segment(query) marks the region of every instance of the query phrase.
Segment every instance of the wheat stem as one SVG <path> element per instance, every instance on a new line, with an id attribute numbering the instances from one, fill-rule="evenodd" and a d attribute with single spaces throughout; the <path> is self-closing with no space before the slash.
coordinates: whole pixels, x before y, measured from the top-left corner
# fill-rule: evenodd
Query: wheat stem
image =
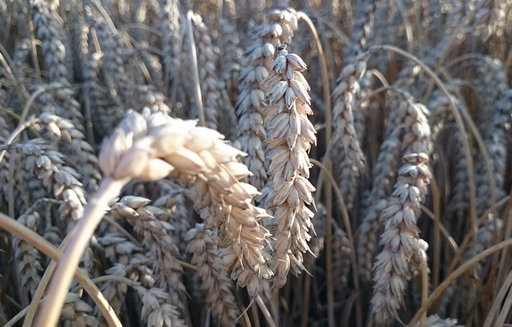
<path id="1" fill-rule="evenodd" d="M 103 216 L 105 208 L 110 200 L 114 198 L 120 193 L 125 181 L 114 180 L 107 178 L 101 181 L 99 188 L 84 210 L 84 216 L 80 219 L 75 228 L 70 235 L 70 240 L 68 246 L 64 249 L 64 254 L 53 275 L 49 287 L 46 300 L 40 312 L 36 318 L 35 327 L 51 326 L 55 325 L 59 317 L 60 310 L 55 308 L 61 308 L 62 306 L 74 272 L 80 260 L 81 256 L 96 228 Z"/>
<path id="2" fill-rule="evenodd" d="M 20 224 L 10 217 L 0 212 L 0 227 L 5 230 L 18 236 L 26 242 L 31 244 L 46 255 L 56 261 L 62 261 L 63 254 L 41 236 Z M 87 275 L 80 270 L 73 271 L 78 282 L 79 282 L 99 307 L 101 311 L 107 320 L 110 326 L 122 326 L 115 313 L 111 310 L 107 300 L 105 299 L 100 291 Z M 33 303 L 30 307 L 37 305 Z"/>
<path id="3" fill-rule="evenodd" d="M 194 99 L 198 114 L 200 126 L 206 126 L 204 113 L 201 92 L 197 59 L 197 54 L 196 49 L 193 32 L 192 20 L 194 17 L 194 13 L 191 11 L 187 11 L 187 32 L 189 41 L 190 53 L 190 59 L 192 67 L 192 76 L 194 84 Z"/>
<path id="4" fill-rule="evenodd" d="M 449 275 L 447 277 L 430 295 L 424 302 L 420 308 L 415 314 L 409 323 L 410 326 L 418 322 L 423 314 L 425 313 L 434 302 L 446 289 L 452 282 L 463 274 L 479 262 L 485 258 L 509 246 L 512 246 L 512 239 L 501 241 L 501 242 L 485 250 L 473 257 L 458 268 Z"/>

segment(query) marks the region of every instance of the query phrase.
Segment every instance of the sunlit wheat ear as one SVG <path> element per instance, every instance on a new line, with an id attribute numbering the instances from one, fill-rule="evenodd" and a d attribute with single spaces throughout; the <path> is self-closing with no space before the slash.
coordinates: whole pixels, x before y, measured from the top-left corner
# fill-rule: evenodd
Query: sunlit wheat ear
<path id="1" fill-rule="evenodd" d="M 247 156 L 244 161 L 253 175 L 249 179 L 250 183 L 259 190 L 265 186 L 267 179 L 267 169 L 265 161 L 264 144 L 266 133 L 263 123 L 264 115 L 262 109 L 265 98 L 265 88 L 261 83 L 267 76 L 271 70 L 277 44 L 290 42 L 294 32 L 298 27 L 296 12 L 290 10 L 274 10 L 267 15 L 269 21 L 254 28 L 252 42 L 245 51 L 240 76 L 239 92 L 236 107 L 239 118 L 238 127 L 238 134 L 242 151 L 246 152 Z"/>
<path id="2" fill-rule="evenodd" d="M 307 207 L 314 204 L 312 193 L 315 189 L 308 179 L 311 165 L 308 155 L 311 145 L 316 142 L 316 131 L 307 116 L 312 114 L 308 91 L 310 87 L 301 72 L 306 70 L 306 64 L 298 55 L 288 52 L 283 44 L 277 47 L 278 54 L 273 64 L 272 71 L 262 83 L 267 89 L 265 96 L 266 105 L 263 109 L 265 116 L 265 125 L 268 132 L 267 143 L 267 157 L 270 162 L 269 169 L 269 183 L 273 196 L 268 198 L 268 206 L 274 214 L 274 218 L 270 223 L 269 227 L 275 238 L 271 245 L 273 252 L 272 268 L 276 276 L 274 282 L 274 287 L 282 287 L 286 282 L 289 270 L 296 275 L 304 269 L 303 262 L 303 253 L 310 251 L 307 243 L 311 237 L 308 232 L 312 225 L 311 219 L 315 214 Z"/>
<path id="3" fill-rule="evenodd" d="M 188 242 L 187 251 L 192 254 L 191 263 L 197 266 L 198 270 L 197 272 L 200 282 L 200 287 L 202 298 L 207 307 L 211 308 L 216 320 L 220 321 L 220 325 L 229 326 L 234 325 L 240 313 L 235 301 L 233 293 L 233 284 L 223 270 L 223 261 L 219 254 L 217 244 L 217 235 L 208 230 L 204 230 L 204 224 L 198 224 L 187 233 L 185 241 Z"/>
<path id="4" fill-rule="evenodd" d="M 245 165 L 238 163 L 237 157 L 243 153 L 224 143 L 222 135 L 215 131 L 204 127 L 196 127 L 196 122 L 177 119 L 158 113 L 144 116 L 132 111 L 105 143 L 100 154 L 100 165 L 106 176 L 115 180 L 126 180 L 132 178 L 139 178 L 145 180 L 158 180 L 167 176 L 178 178 L 184 183 L 192 186 L 192 191 L 195 207 L 205 221 L 206 228 L 219 230 L 219 246 L 223 257 L 225 269 L 230 273 L 232 278 L 237 280 L 239 286 L 248 287 L 249 294 L 254 297 L 258 294 L 259 278 L 271 278 L 272 272 L 267 266 L 268 256 L 264 250 L 270 235 L 267 230 L 257 222 L 267 215 L 264 210 L 253 205 L 250 200 L 259 192 L 252 186 L 238 181 L 250 174 Z"/>

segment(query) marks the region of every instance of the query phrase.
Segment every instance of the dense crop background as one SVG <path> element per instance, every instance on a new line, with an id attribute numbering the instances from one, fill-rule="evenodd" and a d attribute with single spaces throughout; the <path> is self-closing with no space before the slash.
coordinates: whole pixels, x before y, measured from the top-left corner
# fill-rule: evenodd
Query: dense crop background
<path id="1" fill-rule="evenodd" d="M 454 0 L 342 1 L 148 0 L 82 1 L 0 0 L 0 326 L 46 326 L 44 312 L 59 313 L 60 303 L 52 302 L 59 287 L 66 295 L 58 326 L 316 326 L 512 326 L 512 263 L 511 178 L 510 169 L 512 94 L 512 3 L 507 0 Z M 50 281 L 55 268 L 74 267 L 71 258 L 81 267 L 70 287 L 58 277 Z M 85 226 L 95 233 L 81 255 L 70 254 Z M 92 221 L 94 207 L 102 220 L 97 227 Z M 67 258 L 55 265 L 59 246 Z M 110 193 L 101 191 L 112 184 L 119 189 Z"/>

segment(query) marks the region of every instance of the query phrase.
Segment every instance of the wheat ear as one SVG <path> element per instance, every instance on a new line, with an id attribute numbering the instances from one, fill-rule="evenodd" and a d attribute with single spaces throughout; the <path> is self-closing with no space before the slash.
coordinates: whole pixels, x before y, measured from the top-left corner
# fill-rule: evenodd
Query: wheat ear
<path id="1" fill-rule="evenodd" d="M 303 253 L 310 251 L 307 243 L 311 237 L 308 232 L 312 225 L 311 219 L 315 214 L 307 207 L 315 204 L 311 193 L 316 189 L 308 180 L 310 164 L 308 153 L 312 144 L 316 143 L 316 131 L 307 116 L 312 114 L 308 91 L 310 87 L 301 72 L 306 70 L 306 64 L 298 55 L 288 53 L 285 45 L 279 45 L 277 49 L 278 53 L 273 66 L 272 71 L 262 83 L 266 88 L 265 125 L 268 131 L 267 144 L 268 142 L 269 176 L 270 194 L 268 204 L 274 215 L 269 227 L 275 238 L 272 247 L 274 251 L 272 267 L 276 275 L 274 283 L 274 287 L 282 287 L 286 282 L 289 269 L 296 275 L 304 269 L 303 262 Z"/>
<path id="2" fill-rule="evenodd" d="M 161 179 L 170 175 L 190 183 L 194 182 L 196 206 L 209 228 L 217 228 L 221 231 L 219 243 L 223 253 L 225 267 L 240 286 L 247 286 L 251 296 L 256 297 L 258 290 L 260 277 L 268 278 L 273 274 L 266 265 L 268 259 L 264 250 L 269 234 L 265 228 L 258 224 L 258 219 L 266 216 L 265 211 L 251 204 L 252 199 L 258 191 L 250 185 L 238 182 L 238 178 L 245 178 L 250 173 L 245 166 L 237 162 L 236 157 L 242 153 L 222 142 L 222 135 L 215 131 L 205 128 L 196 127 L 194 121 L 184 121 L 172 118 L 160 113 L 144 116 L 132 111 L 104 144 L 100 153 L 99 162 L 105 176 L 99 188 L 84 211 L 84 216 L 67 238 L 69 242 L 62 259 L 67 265 L 58 265 L 49 287 L 48 298 L 43 307 L 36 323 L 38 327 L 44 324 L 54 324 L 59 314 L 52 308 L 61 306 L 80 256 L 102 218 L 109 201 L 119 194 L 124 185 L 133 178 L 151 181 Z"/>

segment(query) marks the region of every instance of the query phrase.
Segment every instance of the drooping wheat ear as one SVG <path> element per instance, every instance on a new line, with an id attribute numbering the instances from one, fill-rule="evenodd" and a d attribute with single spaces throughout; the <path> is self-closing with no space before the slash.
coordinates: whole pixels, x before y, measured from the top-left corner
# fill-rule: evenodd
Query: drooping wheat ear
<path id="1" fill-rule="evenodd" d="M 462 23 L 468 13 L 464 1 L 456 0 L 451 3 L 451 7 L 447 14 L 442 26 L 437 26 L 437 31 L 443 31 L 435 37 L 440 37 L 438 43 L 432 49 L 429 56 L 433 61 L 438 60 L 442 53 L 449 47 L 453 45 L 454 41 L 461 42 L 467 37 L 466 33 L 462 33 L 462 31 L 457 31 L 457 27 Z M 441 12 L 445 10 L 442 6 L 436 6 Z M 456 38 L 453 37 L 454 32 L 458 34 Z"/>
<path id="2" fill-rule="evenodd" d="M 67 293 L 65 301 L 61 314 L 64 321 L 64 326 L 75 327 L 98 327 L 98 321 L 96 317 L 89 315 L 93 310 L 91 306 L 82 300 L 80 299 L 80 295 L 76 293 Z"/>
<path id="3" fill-rule="evenodd" d="M 201 92 L 203 103 L 203 108 L 205 119 L 205 126 L 212 129 L 217 130 L 218 128 L 219 108 L 219 101 L 221 97 L 217 84 L 218 84 L 218 79 L 216 65 L 218 60 L 218 56 L 212 44 L 211 38 L 208 32 L 208 28 L 203 22 L 202 17 L 196 14 L 192 16 L 192 21 L 194 25 L 194 39 L 197 46 L 197 62 L 199 70 L 199 79 L 201 83 Z M 190 118 L 197 118 L 199 113 L 193 112 L 189 114 Z M 197 105 L 192 107 L 196 109 Z"/>
<path id="4" fill-rule="evenodd" d="M 492 116 L 496 114 L 496 105 L 503 96 L 504 92 L 508 89 L 508 80 L 506 70 L 502 62 L 498 59 L 494 59 L 488 56 L 479 56 L 475 63 L 476 68 L 475 77 L 470 80 L 478 97 L 479 102 L 477 113 L 477 118 L 475 121 L 483 138 L 487 138 L 492 134 L 492 130 L 489 129 Z"/>
<path id="5" fill-rule="evenodd" d="M 242 149 L 247 155 L 244 161 L 253 175 L 249 178 L 250 184 L 261 190 L 267 181 L 267 170 L 265 162 L 264 146 L 263 141 L 267 137 L 263 124 L 262 104 L 265 97 L 265 88 L 260 84 L 267 76 L 272 66 L 276 45 L 282 43 L 289 43 L 294 31 L 298 28 L 297 17 L 295 11 L 285 10 L 274 10 L 268 16 L 269 22 L 255 27 L 253 41 L 245 51 L 242 71 L 240 77 L 239 93 L 236 107 L 239 118 L 238 127 L 238 134 Z"/>
<path id="6" fill-rule="evenodd" d="M 7 198 L 9 194 L 9 172 L 10 152 L 7 150 L 3 158 L 0 162 L 0 190 L 1 194 L 0 199 L 2 199 L 6 202 L 8 202 Z M 5 119 L 0 115 L 0 144 L 4 144 L 9 136 L 9 131 L 11 130 Z M 0 101 L 3 100 L 0 93 Z"/>
<path id="7" fill-rule="evenodd" d="M 156 283 L 156 286 L 169 292 L 170 298 L 170 303 L 182 311 L 184 306 L 180 299 L 180 295 L 185 294 L 185 288 L 181 280 L 183 269 L 176 259 L 180 256 L 179 251 L 170 235 L 173 228 L 169 223 L 160 220 L 155 216 L 164 213 L 155 207 L 145 206 L 151 201 L 144 198 L 129 196 L 125 196 L 118 202 L 111 206 L 114 214 L 118 216 L 127 219 L 134 227 L 135 232 L 142 238 L 142 244 L 148 252 L 148 255 L 154 258 L 152 269 L 153 269 Z M 180 320 L 178 315 L 174 320 Z"/>
<path id="8" fill-rule="evenodd" d="M 467 214 L 469 193 L 468 178 L 468 172 L 466 159 L 462 142 L 462 137 L 468 138 L 467 134 L 462 135 L 458 129 L 453 132 L 452 137 L 453 137 L 451 149 L 454 149 L 452 159 L 454 164 L 453 169 L 453 179 L 452 196 L 448 208 L 448 218 L 454 222 L 458 222 L 458 226 L 462 226 L 463 223 Z"/>
<path id="9" fill-rule="evenodd" d="M 125 300 L 128 289 L 128 284 L 114 279 L 108 281 L 102 285 L 101 290 L 105 297 L 109 302 L 115 313 L 119 313 L 123 304 Z M 130 272 L 124 264 L 117 263 L 105 271 L 106 274 L 110 276 L 122 277 L 126 277 Z"/>
<path id="10" fill-rule="evenodd" d="M 398 316 L 398 310 L 402 304 L 407 282 L 411 277 L 410 264 L 414 256 L 423 256 L 425 250 L 419 235 L 419 229 L 416 224 L 420 211 L 420 204 L 424 200 L 430 178 L 430 173 L 427 165 L 428 157 L 425 153 L 410 153 L 403 157 L 404 163 L 398 171 L 399 176 L 392 195 L 388 201 L 388 206 L 382 212 L 379 218 L 385 229 L 381 237 L 382 250 L 376 260 L 373 279 L 375 283 L 373 295 L 371 301 L 375 323 L 380 326 L 390 325 Z"/>
<path id="11" fill-rule="evenodd" d="M 200 281 L 200 289 L 202 294 L 202 298 L 207 307 L 211 309 L 213 314 L 222 326 L 233 326 L 240 312 L 236 304 L 233 292 L 233 284 L 223 270 L 223 261 L 219 254 L 217 246 L 217 240 L 218 236 L 213 232 L 204 229 L 204 224 L 198 224 L 187 233 L 185 240 L 187 243 L 187 252 L 192 253 L 191 263 L 198 267 L 197 275 Z"/>
<path id="12" fill-rule="evenodd" d="M 173 91 L 171 91 L 177 88 L 177 82 L 178 76 L 176 75 L 180 70 L 181 47 L 180 20 L 179 1 L 175 0 L 159 0 L 159 26 L 160 30 L 164 36 L 163 40 L 164 68 L 164 83 L 167 91 L 165 94 L 169 97 Z"/>
<path id="13" fill-rule="evenodd" d="M 355 102 L 355 97 L 360 87 L 359 82 L 366 71 L 366 62 L 364 58 L 360 58 L 348 64 L 342 71 L 338 79 L 339 82 L 332 93 L 335 100 L 333 108 L 332 117 L 334 128 L 333 140 L 336 142 L 333 148 L 333 162 L 339 162 L 337 169 L 339 173 L 339 185 L 347 206 L 351 207 L 355 195 L 357 191 L 358 178 L 365 165 L 365 157 L 360 146 L 357 132 L 354 127 L 354 118 L 353 113 Z"/>
<path id="14" fill-rule="evenodd" d="M 21 286 L 25 288 L 32 297 L 41 279 L 40 274 L 43 269 L 41 263 L 41 256 L 38 250 L 33 246 L 17 237 L 12 237 L 12 244 L 14 251 L 14 255 L 17 265 L 17 273 L 20 274 Z M 37 211 L 28 211 L 17 219 L 19 223 L 24 225 L 30 229 L 36 232 L 39 226 L 40 217 Z"/>
<path id="15" fill-rule="evenodd" d="M 272 273 L 266 264 L 268 259 L 264 249 L 268 241 L 269 233 L 265 228 L 258 224 L 258 220 L 266 216 L 265 211 L 251 204 L 252 198 L 257 194 L 257 190 L 249 184 L 237 182 L 250 173 L 244 165 L 238 163 L 236 157 L 243 153 L 222 142 L 222 134 L 207 128 L 195 126 L 195 122 L 176 119 L 157 113 L 145 116 L 131 112 L 116 130 L 113 135 L 104 145 L 100 154 L 100 165 L 106 176 L 115 180 L 125 180 L 129 178 L 138 178 L 148 180 L 158 180 L 170 174 L 184 182 L 193 184 L 192 193 L 196 208 L 205 222 L 207 229 L 219 229 L 219 246 L 223 254 L 225 268 L 241 287 L 247 286 L 251 296 L 256 296 L 260 277 L 269 278 Z"/>
<path id="16" fill-rule="evenodd" d="M 303 263 L 303 253 L 310 251 L 307 243 L 311 237 L 308 232 L 312 225 L 311 219 L 315 214 L 307 207 L 314 204 L 314 200 L 311 194 L 315 189 L 308 179 L 311 165 L 308 155 L 312 143 L 316 143 L 315 129 L 307 117 L 313 113 L 310 105 L 309 86 L 301 72 L 306 70 L 306 64 L 298 55 L 288 53 L 285 45 L 277 45 L 278 55 L 275 60 L 272 71 L 262 83 L 268 89 L 265 95 L 266 105 L 263 109 L 265 117 L 265 125 L 269 135 L 266 140 L 268 148 L 267 157 L 270 163 L 269 168 L 269 193 L 273 195 L 268 197 L 268 206 L 274 214 L 274 218 L 268 226 L 276 239 L 271 245 L 273 252 L 272 268 L 276 276 L 274 282 L 274 287 L 282 287 L 286 282 L 289 269 L 297 276 L 304 268 Z"/>

